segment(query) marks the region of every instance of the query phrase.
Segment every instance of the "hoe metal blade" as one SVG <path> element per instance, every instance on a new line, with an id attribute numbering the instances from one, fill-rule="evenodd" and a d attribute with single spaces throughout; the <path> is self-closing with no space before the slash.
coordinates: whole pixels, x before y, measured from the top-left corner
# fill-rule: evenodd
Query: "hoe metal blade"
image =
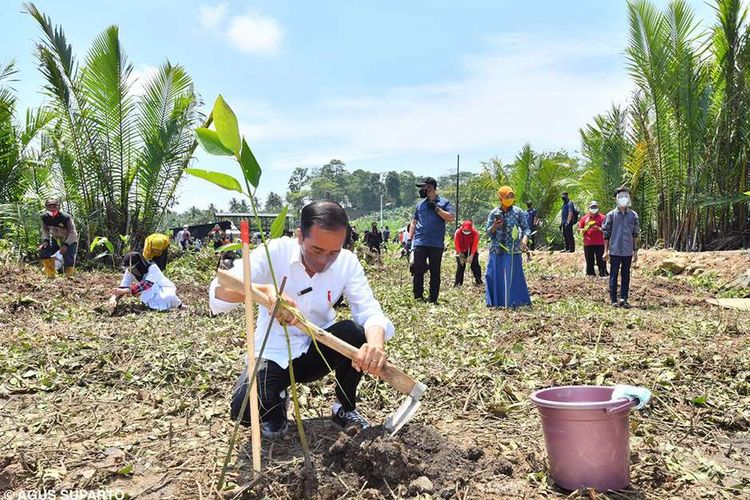
<path id="1" fill-rule="evenodd" d="M 384 427 L 388 434 L 392 436 L 396 434 L 403 426 L 411 420 L 421 406 L 421 399 L 427 387 L 424 384 L 417 382 L 411 392 L 402 403 L 398 409 L 385 422 Z"/>

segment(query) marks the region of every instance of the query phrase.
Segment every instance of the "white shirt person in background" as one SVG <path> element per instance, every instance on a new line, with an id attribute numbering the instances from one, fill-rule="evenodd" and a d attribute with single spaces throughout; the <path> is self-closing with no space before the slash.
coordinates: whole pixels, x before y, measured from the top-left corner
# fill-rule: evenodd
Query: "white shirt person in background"
<path id="1" fill-rule="evenodd" d="M 261 408 L 262 434 L 267 437 L 280 437 L 287 431 L 285 400 L 290 381 L 288 369 L 289 359 L 284 331 L 279 321 L 287 323 L 296 381 L 304 383 L 320 379 L 329 372 L 328 365 L 335 370 L 336 378 L 335 386 L 336 400 L 332 405 L 333 421 L 342 426 L 356 425 L 364 429 L 370 424 L 355 408 L 357 387 L 364 372 L 378 376 L 386 361 L 384 342 L 394 334 L 394 326 L 384 314 L 375 298 L 359 261 L 351 251 L 343 249 L 349 222 L 345 210 L 337 203 L 329 201 L 312 202 L 303 208 L 296 238 L 283 237 L 269 242 L 269 251 L 277 280 L 287 277 L 284 299 L 296 305 L 306 319 L 359 349 L 358 358 L 352 361 L 322 344 L 318 344 L 323 356 L 315 349 L 309 336 L 294 326 L 296 320 L 286 311 L 281 311 L 274 320 L 267 309 L 260 307 L 255 336 L 257 357 L 269 322 L 273 321 L 263 358 L 258 360 L 258 396 Z M 274 301 L 276 297 L 264 248 L 258 248 L 251 253 L 252 282 Z M 215 278 L 209 290 L 210 306 L 214 313 L 227 312 L 244 300 L 241 295 L 219 286 Z M 230 416 L 236 420 L 246 391 L 248 374 L 246 368 L 235 384 Z M 352 319 L 336 322 L 336 312 L 332 307 L 343 294 L 351 307 Z M 242 279 L 243 269 L 239 259 L 231 271 Z M 250 418 L 248 405 L 240 421 L 249 426 Z"/>
<path id="2" fill-rule="evenodd" d="M 176 294 L 176 285 L 166 277 L 155 263 L 147 260 L 139 252 L 129 252 L 122 258 L 123 276 L 118 288 L 113 289 L 109 302 L 110 310 L 114 310 L 120 298 L 127 295 L 138 296 L 145 305 L 154 310 L 164 311 L 181 307 L 182 303 Z"/>

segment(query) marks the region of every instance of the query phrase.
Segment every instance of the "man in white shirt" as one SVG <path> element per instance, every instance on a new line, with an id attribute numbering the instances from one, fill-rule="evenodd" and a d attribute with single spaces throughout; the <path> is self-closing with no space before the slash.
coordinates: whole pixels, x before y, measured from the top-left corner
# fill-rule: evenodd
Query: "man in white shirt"
<path id="1" fill-rule="evenodd" d="M 284 299 L 299 308 L 305 318 L 360 350 L 354 362 L 319 343 L 322 358 L 306 333 L 293 326 L 296 321 L 286 310 L 281 310 L 273 320 L 268 309 L 260 307 L 255 335 L 255 354 L 258 355 L 269 321 L 273 321 L 262 359 L 258 360 L 258 390 L 263 435 L 268 438 L 283 436 L 288 427 L 285 404 L 290 378 L 288 370 L 289 358 L 284 330 L 279 322 L 287 324 L 296 381 L 304 383 L 320 379 L 328 373 L 330 366 L 336 373 L 336 399 L 332 407 L 333 421 L 344 427 L 354 424 L 365 429 L 370 423 L 355 409 L 356 391 L 363 372 L 378 376 L 386 361 L 384 342 L 394 334 L 394 326 L 384 314 L 373 294 L 360 263 L 353 253 L 343 248 L 349 223 L 345 210 L 337 203 L 329 201 L 312 202 L 303 208 L 296 239 L 286 237 L 272 240 L 268 245 L 276 281 L 280 282 L 283 276 L 287 277 Z M 264 249 L 260 247 L 251 253 L 252 282 L 274 301 L 276 297 L 271 272 Z M 215 278 L 209 289 L 210 306 L 213 313 L 227 312 L 243 302 L 242 295 L 220 286 Z M 247 389 L 247 366 L 235 385 L 231 409 L 232 418 L 237 419 Z M 336 322 L 336 313 L 333 306 L 343 294 L 350 306 L 352 319 Z M 250 417 L 248 404 L 240 422 L 249 426 Z M 241 277 L 243 270 L 238 260 L 230 271 Z"/>

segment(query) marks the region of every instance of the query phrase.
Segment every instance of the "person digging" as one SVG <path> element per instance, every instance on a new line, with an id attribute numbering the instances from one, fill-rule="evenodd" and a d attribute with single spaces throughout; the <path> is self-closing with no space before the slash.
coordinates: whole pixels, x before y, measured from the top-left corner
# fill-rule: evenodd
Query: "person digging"
<path id="1" fill-rule="evenodd" d="M 42 262 L 45 275 L 49 278 L 54 278 L 56 274 L 54 255 L 59 251 L 63 258 L 63 267 L 65 276 L 72 277 L 74 273 L 78 239 L 78 234 L 72 216 L 60 210 L 60 201 L 56 198 L 52 198 L 45 201 L 45 210 L 41 215 L 42 224 L 41 233 L 42 241 L 38 248 Z"/>
<path id="2" fill-rule="evenodd" d="M 285 237 L 271 240 L 268 247 L 276 279 L 286 276 L 286 287 L 281 299 L 295 307 L 311 322 L 360 350 L 353 361 L 323 344 L 313 347 L 311 337 L 295 326 L 299 320 L 285 308 L 279 308 L 273 319 L 268 309 L 260 306 L 255 331 L 255 356 L 259 355 L 264 336 L 271 322 L 267 343 L 262 357 L 258 359 L 257 385 L 262 435 L 267 438 L 279 438 L 288 431 L 286 412 L 290 382 L 287 342 L 282 324 L 286 324 L 291 346 L 291 361 L 297 382 L 305 383 L 321 379 L 333 368 L 336 377 L 335 388 L 336 399 L 332 405 L 332 420 L 340 426 L 369 427 L 369 423 L 356 408 L 357 388 L 364 372 L 378 377 L 386 363 L 384 344 L 394 333 L 394 325 L 383 313 L 370 287 L 361 264 L 353 253 L 342 248 L 346 239 L 349 222 L 346 212 L 337 202 L 321 201 L 308 204 L 302 209 L 296 238 Z M 259 247 L 251 253 L 251 283 L 275 304 L 276 294 L 265 249 Z M 209 305 L 214 314 L 230 311 L 244 301 L 244 295 L 222 286 L 216 277 L 209 287 Z M 247 365 L 234 386 L 230 410 L 231 417 L 246 426 L 251 425 L 250 404 L 240 416 L 240 410 L 247 391 L 248 376 Z M 333 306 L 342 294 L 350 305 L 352 320 L 337 321 Z M 243 280 L 243 268 L 239 261 L 228 271 Z"/>

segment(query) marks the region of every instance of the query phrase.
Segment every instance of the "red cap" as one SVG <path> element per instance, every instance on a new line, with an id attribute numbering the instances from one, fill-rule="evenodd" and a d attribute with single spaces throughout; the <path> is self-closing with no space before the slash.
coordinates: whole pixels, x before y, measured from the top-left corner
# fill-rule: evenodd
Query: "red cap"
<path id="1" fill-rule="evenodd" d="M 471 230 L 473 227 L 472 221 L 468 220 L 466 220 L 461 223 L 462 230 Z"/>
<path id="2" fill-rule="evenodd" d="M 247 219 L 242 219 L 240 225 L 240 233 L 242 243 L 250 244 L 249 229 L 249 223 Z"/>

